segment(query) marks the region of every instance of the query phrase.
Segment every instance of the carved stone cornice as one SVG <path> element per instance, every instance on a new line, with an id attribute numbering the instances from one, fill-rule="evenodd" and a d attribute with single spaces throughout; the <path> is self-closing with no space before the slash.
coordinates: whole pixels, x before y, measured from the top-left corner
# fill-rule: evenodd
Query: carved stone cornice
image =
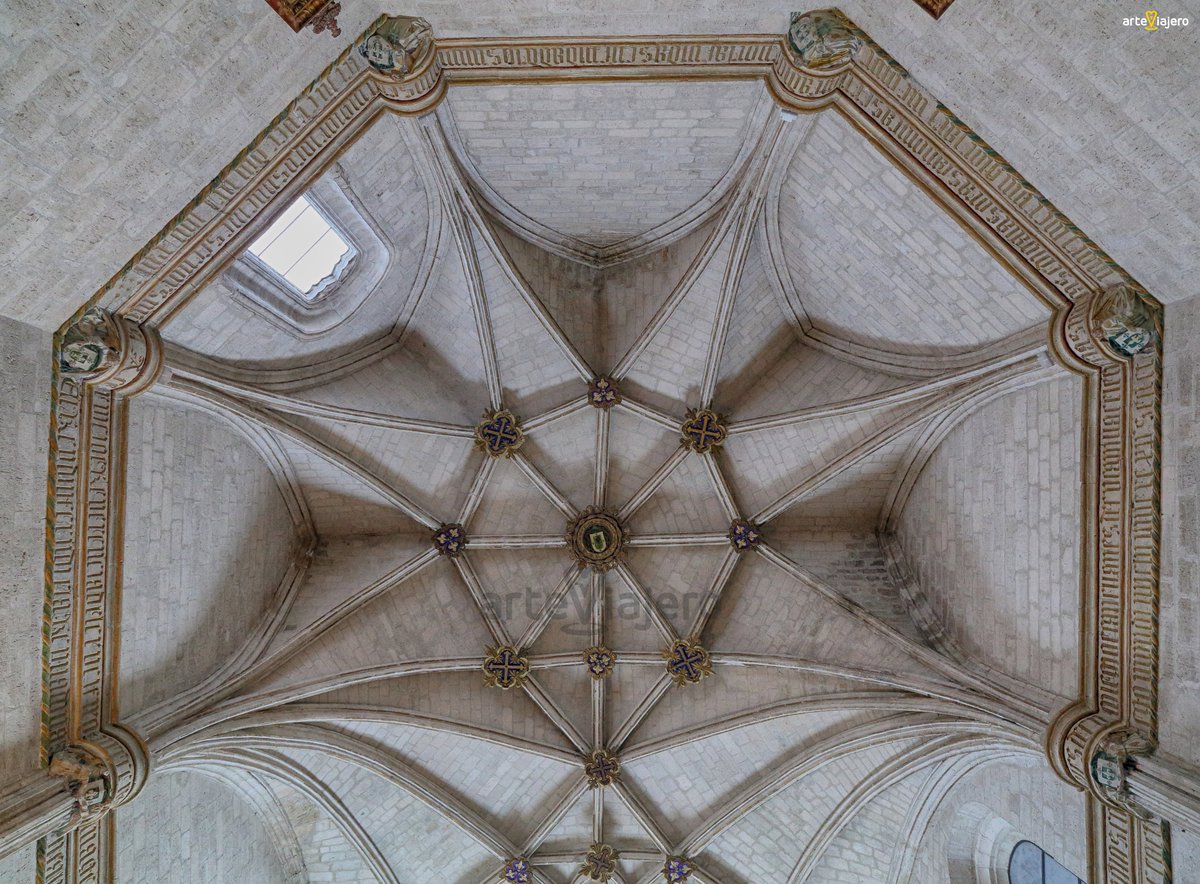
<path id="1" fill-rule="evenodd" d="M 148 776 L 149 754 L 141 738 L 116 721 L 116 620 L 120 590 L 119 568 L 124 508 L 124 433 L 127 400 L 152 386 L 162 371 L 162 347 L 156 331 L 106 311 L 91 307 L 59 334 L 57 351 L 51 433 L 51 493 L 48 512 L 47 606 L 44 640 L 44 706 L 42 753 L 50 776 L 64 778 L 71 811 L 42 841 L 43 882 L 104 880 L 111 828 L 102 819 L 111 809 L 135 797 Z"/>

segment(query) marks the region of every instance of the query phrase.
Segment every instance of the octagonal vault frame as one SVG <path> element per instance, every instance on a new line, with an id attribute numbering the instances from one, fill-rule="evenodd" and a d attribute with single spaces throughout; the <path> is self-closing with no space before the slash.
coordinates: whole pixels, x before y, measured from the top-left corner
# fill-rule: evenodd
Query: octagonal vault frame
<path id="1" fill-rule="evenodd" d="M 457 84 L 682 79 L 760 79 L 781 107 L 800 114 L 834 109 L 931 197 L 1053 312 L 1049 338 L 1060 363 L 1084 377 L 1081 667 L 1078 699 L 1062 712 L 1046 736 L 1050 763 L 1063 778 L 1091 792 L 1091 879 L 1134 883 L 1169 878 L 1169 856 L 1163 824 L 1136 814 L 1126 794 L 1100 788 L 1088 770 L 1095 753 L 1115 741 L 1133 753 L 1153 751 L 1156 740 L 1159 470 L 1161 387 L 1161 308 L 1141 287 L 978 136 L 838 11 L 827 11 L 821 58 L 776 35 L 467 39 L 435 40 L 428 36 L 415 50 L 412 69 L 398 77 L 373 69 L 354 47 L 390 19 L 381 18 L 357 39 L 178 215 L 59 330 L 55 344 L 87 308 L 98 304 L 118 315 L 122 327 L 144 327 L 154 360 L 160 357 L 155 329 L 168 321 L 383 113 L 426 114 Z M 116 677 L 124 484 L 125 397 L 141 388 L 74 378 L 55 361 L 47 533 L 43 762 L 69 747 L 83 747 L 108 763 L 118 804 L 136 794 L 148 771 L 144 745 L 119 723 Z M 47 882 L 111 880 L 113 855 L 111 813 L 41 839 L 38 876 Z M 1156 333 L 1150 346 L 1130 358 L 1104 343 L 1096 315 L 1104 292 L 1122 286 L 1147 305 Z M 43 834 L 62 821 L 64 785 L 41 787 L 50 810 L 27 815 L 26 830 Z"/>

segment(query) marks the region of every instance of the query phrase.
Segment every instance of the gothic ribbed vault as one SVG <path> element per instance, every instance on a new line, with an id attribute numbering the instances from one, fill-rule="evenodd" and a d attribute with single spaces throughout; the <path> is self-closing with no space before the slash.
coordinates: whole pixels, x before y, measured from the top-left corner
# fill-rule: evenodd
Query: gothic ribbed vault
<path id="1" fill-rule="evenodd" d="M 616 848 L 616 882 L 660 881 L 667 856 L 686 858 L 700 882 L 939 881 L 952 850 L 938 841 L 980 800 L 1007 801 L 1011 820 L 1074 868 L 1086 869 L 1083 801 L 1040 763 L 1042 733 L 1078 679 L 1079 381 L 1048 354 L 1049 310 L 840 116 L 782 116 L 757 81 L 460 86 L 428 117 L 382 116 L 313 186 L 340 191 L 387 245 L 387 265 L 370 297 L 328 332 L 307 336 L 239 295 L 228 274 L 214 280 L 163 328 L 169 374 L 131 407 L 121 661 L 121 705 L 181 794 L 220 787 L 255 810 L 290 881 L 335 871 L 357 880 L 484 883 L 522 856 L 542 883 L 575 881 L 594 842 Z M 628 536 L 612 568 L 580 567 L 566 539 L 570 522 L 593 506 L 610 512 Z M 137 803 L 119 812 L 119 862 L 150 869 L 153 853 L 124 833 L 155 823 Z M 506 409 L 522 435 L 521 446 L 477 445 L 477 426 Z M 599 749 L 620 767 L 608 785 L 590 784 L 584 762 Z M 466 546 L 447 556 L 432 539 L 461 525 Z M 707 410 L 712 418 L 688 443 L 683 423 Z M 619 401 L 590 401 L 598 377 Z M 616 657 L 588 669 L 588 648 Z M 664 656 L 678 641 L 676 675 Z"/>

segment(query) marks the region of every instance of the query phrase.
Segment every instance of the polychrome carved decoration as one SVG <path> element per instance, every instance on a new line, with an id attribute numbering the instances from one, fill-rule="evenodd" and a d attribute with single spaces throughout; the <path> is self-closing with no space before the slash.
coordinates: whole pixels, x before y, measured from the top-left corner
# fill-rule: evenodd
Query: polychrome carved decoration
<path id="1" fill-rule="evenodd" d="M 802 67 L 818 69 L 848 62 L 863 44 L 863 34 L 843 15 L 835 9 L 827 9 L 793 14 L 788 34 L 789 43 Z"/>
<path id="2" fill-rule="evenodd" d="M 529 861 L 524 857 L 519 857 L 509 860 L 505 865 L 500 876 L 500 880 L 512 884 L 527 884 L 533 880 L 531 867 Z"/>
<path id="3" fill-rule="evenodd" d="M 457 524 L 445 524 L 435 531 L 432 536 L 433 544 L 440 555 L 451 558 L 456 558 L 462 553 L 467 543 L 467 539 L 464 527 Z"/>
<path id="4" fill-rule="evenodd" d="M 66 331 L 60 351 L 59 363 L 62 371 L 82 379 L 99 375 L 116 364 L 120 344 L 115 322 L 109 314 L 97 308 L 91 308 L 85 312 L 81 318 Z"/>
<path id="5" fill-rule="evenodd" d="M 626 538 L 625 531 L 615 515 L 599 507 L 589 507 L 577 516 L 568 526 L 566 538 L 572 553 L 581 567 L 588 567 L 600 572 L 609 570 L 618 564 Z"/>
<path id="6" fill-rule="evenodd" d="M 713 674 L 711 659 L 706 649 L 694 638 L 676 640 L 663 654 L 668 673 L 678 686 L 698 683 L 703 679 Z"/>
<path id="7" fill-rule="evenodd" d="M 1101 749 L 1097 749 L 1093 756 L 1091 764 L 1092 775 L 1098 787 L 1116 801 L 1123 795 L 1125 785 L 1125 759 Z"/>
<path id="8" fill-rule="evenodd" d="M 125 317 L 92 307 L 64 331 L 57 361 L 63 377 L 129 396 L 148 388 L 155 380 L 162 366 L 161 346 L 156 332 L 131 321 Z"/>
<path id="9" fill-rule="evenodd" d="M 520 654 L 519 650 L 511 646 L 498 646 L 490 649 L 482 666 L 486 685 L 506 690 L 521 686 L 529 674 L 530 668 L 528 658 Z"/>
<path id="10" fill-rule="evenodd" d="M 359 44 L 358 51 L 372 67 L 381 72 L 401 78 L 413 72 L 433 48 L 432 30 L 428 21 L 420 17 L 399 16 L 386 19 Z"/>
<path id="11" fill-rule="evenodd" d="M 1153 342 L 1155 335 L 1154 319 L 1142 298 L 1130 286 L 1118 285 L 1107 290 L 1097 304 L 1095 319 L 1099 327 L 1101 336 L 1118 355 L 1129 357 L 1138 354 Z"/>
<path id="12" fill-rule="evenodd" d="M 619 778 L 620 770 L 620 764 L 618 758 L 606 749 L 599 749 L 584 758 L 584 771 L 591 788 L 610 785 Z"/>
<path id="13" fill-rule="evenodd" d="M 668 857 L 663 869 L 664 880 L 670 884 L 681 884 L 688 881 L 695 869 L 694 865 L 684 857 Z"/>
<path id="14" fill-rule="evenodd" d="M 591 880 L 607 883 L 615 872 L 619 854 L 613 847 L 600 843 L 593 843 L 589 849 L 580 872 L 585 875 Z"/>
<path id="15" fill-rule="evenodd" d="M 589 404 L 596 408 L 605 409 L 611 408 L 621 402 L 621 397 L 616 381 L 611 378 L 602 376 L 594 379 L 589 383 L 588 400 Z"/>
<path id="16" fill-rule="evenodd" d="M 114 792 L 107 767 L 99 758 L 81 747 L 75 746 L 58 751 L 51 759 L 50 774 L 66 779 L 73 802 L 73 809 L 67 828 L 72 828 L 83 822 L 95 819 L 109 810 L 113 800 Z"/>
<path id="17" fill-rule="evenodd" d="M 309 25 L 316 34 L 328 29 L 332 37 L 340 36 L 341 31 L 337 27 L 336 17 L 340 10 L 340 4 L 331 0 L 267 0 L 268 3 L 285 22 L 296 32 Z"/>
<path id="18" fill-rule="evenodd" d="M 735 550 L 740 553 L 758 546 L 762 539 L 762 533 L 758 526 L 747 520 L 739 519 L 733 521 L 728 535 L 731 543 Z"/>
<path id="19" fill-rule="evenodd" d="M 681 428 L 684 444 L 692 451 L 703 454 L 721 446 L 727 437 L 727 430 L 724 419 L 716 413 L 707 409 L 688 409 L 687 418 Z"/>
<path id="20" fill-rule="evenodd" d="M 927 12 L 936 20 L 951 6 L 954 0 L 915 0 L 919 6 Z"/>
<path id="21" fill-rule="evenodd" d="M 318 11 L 309 22 L 312 31 L 317 34 L 327 31 L 335 38 L 341 35 L 341 30 L 338 24 L 337 17 L 341 11 L 341 5 L 337 2 L 329 2 Z"/>
<path id="22" fill-rule="evenodd" d="M 475 431 L 476 447 L 493 457 L 509 457 L 519 449 L 524 440 L 524 435 L 515 416 L 509 410 L 489 410 L 484 413 L 483 419 Z"/>
<path id="23" fill-rule="evenodd" d="M 583 653 L 584 659 L 589 675 L 594 679 L 602 679 L 612 672 L 617 659 L 615 652 L 603 646 L 594 646 L 586 649 Z"/>
<path id="24" fill-rule="evenodd" d="M 1151 816 L 1146 811 L 1130 799 L 1128 791 L 1127 772 L 1134 766 L 1133 755 L 1148 755 L 1153 748 L 1149 741 L 1139 735 L 1129 731 L 1117 731 L 1105 736 L 1093 752 L 1089 766 L 1092 779 L 1101 796 L 1110 803 L 1144 818 Z"/>

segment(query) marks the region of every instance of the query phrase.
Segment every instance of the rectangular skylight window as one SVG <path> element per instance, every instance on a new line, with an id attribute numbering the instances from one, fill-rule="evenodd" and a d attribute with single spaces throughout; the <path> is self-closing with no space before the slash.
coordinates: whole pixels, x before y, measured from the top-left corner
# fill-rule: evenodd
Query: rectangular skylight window
<path id="1" fill-rule="evenodd" d="M 251 244 L 248 251 L 295 288 L 301 295 L 311 298 L 318 294 L 324 283 L 331 281 L 344 269 L 352 250 L 346 241 L 305 196 L 301 196 L 259 237 Z"/>

